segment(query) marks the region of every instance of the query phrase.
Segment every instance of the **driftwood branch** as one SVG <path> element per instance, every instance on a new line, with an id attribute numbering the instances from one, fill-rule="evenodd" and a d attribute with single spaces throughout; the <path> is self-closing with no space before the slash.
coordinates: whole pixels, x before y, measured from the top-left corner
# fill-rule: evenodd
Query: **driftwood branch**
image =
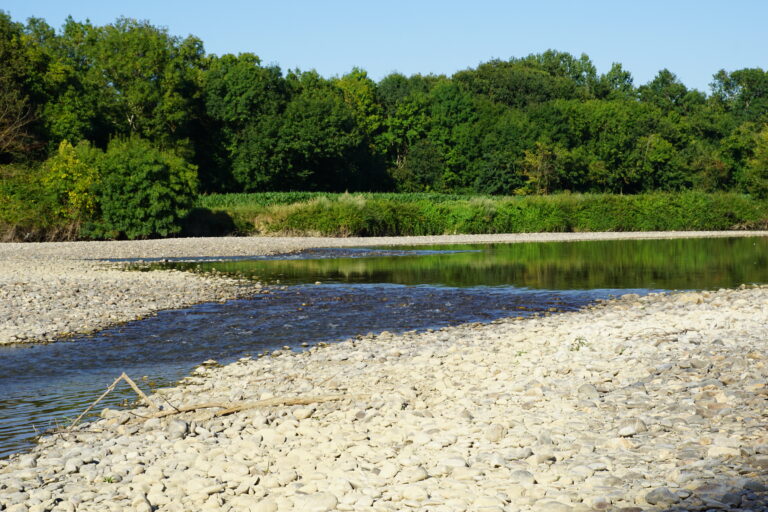
<path id="1" fill-rule="evenodd" d="M 222 409 L 213 413 L 209 418 L 224 416 L 246 410 L 262 407 L 278 406 L 305 405 L 355 398 L 359 398 L 359 395 L 324 395 L 326 396 L 304 397 L 278 397 L 250 402 L 210 402 L 197 404 L 175 408 L 175 410 L 161 411 L 147 416 L 146 419 L 157 418 L 161 418 L 186 412 L 192 412 L 204 409 L 215 408 Z"/>
<path id="2" fill-rule="evenodd" d="M 87 408 L 77 417 L 69 427 L 67 431 L 71 431 L 84 416 L 89 412 L 104 398 L 113 390 L 122 378 L 122 374 L 106 389 L 104 393 L 100 396 Z"/>
<path id="3" fill-rule="evenodd" d="M 125 381 L 150 408 L 154 412 L 145 416 L 136 415 L 142 422 L 149 419 L 166 417 L 187 412 L 192 412 L 204 409 L 221 409 L 211 414 L 207 419 L 224 416 L 242 411 L 261 407 L 280 406 L 305 405 L 350 399 L 364 398 L 364 395 L 325 395 L 310 397 L 277 397 L 250 402 L 209 402 L 178 407 L 169 404 L 174 409 L 161 411 L 124 371 L 95 401 L 74 420 L 67 430 L 69 432 L 78 424 L 80 420 L 111 392 L 112 392 L 120 381 Z"/>
<path id="4" fill-rule="evenodd" d="M 152 410 L 156 411 L 159 409 L 155 405 L 148 397 L 136 384 L 128 375 L 123 372 L 120 377 L 127 382 L 132 388 L 136 392 Z"/>
<path id="5" fill-rule="evenodd" d="M 68 432 L 72 430 L 86 414 L 92 410 L 98 403 L 114 390 L 118 383 L 122 380 L 129 384 L 131 387 L 141 399 L 145 401 L 152 410 L 157 411 L 158 409 L 155 405 L 127 374 L 124 372 L 112 382 L 101 396 L 100 396 L 74 420 L 67 430 Z"/>

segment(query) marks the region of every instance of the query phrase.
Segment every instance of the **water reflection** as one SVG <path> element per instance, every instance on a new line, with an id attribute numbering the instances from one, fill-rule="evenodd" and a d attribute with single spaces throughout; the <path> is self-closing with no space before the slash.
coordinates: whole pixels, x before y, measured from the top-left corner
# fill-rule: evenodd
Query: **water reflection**
<path id="1" fill-rule="evenodd" d="M 336 258 L 318 257 L 318 251 L 308 251 L 289 260 L 246 260 L 226 262 L 173 263 L 166 265 L 179 269 L 207 271 L 213 270 L 247 276 L 267 282 L 296 283 L 326 282 L 349 283 L 393 283 L 407 285 L 438 285 L 455 287 L 506 286 L 553 290 L 622 288 L 707 289 L 736 286 L 743 283 L 768 283 L 768 238 L 719 238 L 706 239 L 646 240 L 438 246 L 409 248 L 420 251 L 418 255 L 409 255 L 406 247 L 394 248 L 398 255 L 371 252 L 369 257 L 361 258 L 341 250 L 325 252 L 345 256 Z"/>

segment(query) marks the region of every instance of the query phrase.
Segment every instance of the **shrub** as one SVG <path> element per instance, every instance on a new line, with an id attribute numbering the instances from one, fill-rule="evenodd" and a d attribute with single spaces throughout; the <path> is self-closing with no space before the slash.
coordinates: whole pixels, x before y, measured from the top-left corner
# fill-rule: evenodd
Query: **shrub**
<path id="1" fill-rule="evenodd" d="M 75 147 L 65 139 L 60 144 L 56 153 L 42 164 L 42 177 L 43 183 L 53 197 L 56 204 L 54 214 L 60 218 L 75 222 L 92 218 L 97 208 L 97 200 L 96 191 L 99 180 L 98 164 L 102 154 L 99 150 L 94 148 L 87 142 L 82 142 Z"/>
<path id="2" fill-rule="evenodd" d="M 0 167 L 0 241 L 37 241 L 71 237 L 70 232 L 62 236 L 62 227 L 53 213 L 56 207 L 55 199 L 44 185 L 40 169 L 9 165 Z"/>
<path id="3" fill-rule="evenodd" d="M 156 149 L 146 140 L 135 137 L 111 140 L 102 162 L 102 179 L 100 190 L 101 221 L 90 228 L 90 236 L 116 238 L 124 236 L 130 239 L 174 235 L 181 231 L 181 220 L 189 211 L 194 201 L 197 187 L 197 167 L 188 163 L 172 151 Z"/>
<path id="4" fill-rule="evenodd" d="M 440 194 L 325 194 L 288 204 L 282 201 L 288 196 L 254 194 L 232 198 L 233 206 L 221 208 L 244 224 L 251 221 L 257 233 L 303 234 L 341 236 L 429 235 L 463 233 L 565 232 L 677 230 L 724 230 L 757 225 L 768 216 L 768 202 L 756 200 L 744 195 L 729 193 L 708 194 L 697 192 L 655 193 L 637 195 L 593 195 L 565 194 L 549 196 L 483 197 L 451 196 Z M 206 200 L 222 204 L 227 201 L 225 196 L 211 197 Z M 247 228 L 240 227 L 239 232 L 247 232 Z"/>

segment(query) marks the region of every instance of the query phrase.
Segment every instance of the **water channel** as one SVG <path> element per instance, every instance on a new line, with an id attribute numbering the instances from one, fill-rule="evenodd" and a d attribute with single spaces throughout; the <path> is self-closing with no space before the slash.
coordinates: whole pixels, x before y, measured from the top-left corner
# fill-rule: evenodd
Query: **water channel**
<path id="1" fill-rule="evenodd" d="M 253 298 L 162 312 L 156 316 L 103 331 L 95 335 L 44 345 L 0 347 L 0 458 L 28 447 L 36 433 L 68 422 L 98 396 L 123 370 L 145 387 L 169 385 L 188 374 L 193 367 L 210 358 L 223 363 L 288 345 L 296 350 L 320 342 L 332 342 L 367 333 L 429 329 L 469 322 L 486 322 L 503 317 L 577 309 L 596 300 L 623 294 L 679 289 L 714 289 L 748 283 L 768 283 L 768 238 L 707 239 L 543 243 L 316 250 L 281 257 L 164 263 L 156 265 L 193 271 L 226 273 L 255 279 L 271 285 Z M 128 390 L 111 394 L 105 405 L 116 406 L 133 396 Z"/>

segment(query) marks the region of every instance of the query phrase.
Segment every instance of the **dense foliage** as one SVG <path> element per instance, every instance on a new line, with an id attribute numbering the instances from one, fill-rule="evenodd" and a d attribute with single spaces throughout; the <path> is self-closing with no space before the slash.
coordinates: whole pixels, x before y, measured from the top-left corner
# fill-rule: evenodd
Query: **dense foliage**
<path id="1" fill-rule="evenodd" d="M 131 239 L 153 236 L 168 236 L 181 232 L 180 221 L 189 211 L 194 200 L 197 188 L 197 169 L 172 151 L 161 151 L 151 146 L 146 140 L 135 137 L 125 139 L 113 139 L 99 164 L 105 171 L 100 186 L 101 220 L 89 228 L 97 235 L 113 238 L 124 236 Z"/>
<path id="2" fill-rule="evenodd" d="M 768 202 L 754 200 L 742 194 L 688 192 L 659 192 L 630 195 L 604 194 L 561 194 L 545 196 L 469 196 L 429 193 L 359 193 L 355 194 L 311 193 L 270 193 L 213 195 L 201 197 L 196 206 L 226 213 L 241 233 L 342 236 L 390 236 L 536 232 L 562 232 L 768 229 Z"/>
<path id="3" fill-rule="evenodd" d="M 179 215 L 188 207 L 179 198 L 157 208 L 158 219 L 136 216 L 148 225 L 135 229 L 112 215 L 112 192 L 126 171 L 119 158 L 100 157 L 115 140 L 152 148 L 156 157 L 185 176 L 184 195 L 197 185 L 203 194 L 281 191 L 341 192 L 346 191 L 435 192 L 452 194 L 539 195 L 562 192 L 635 194 L 659 191 L 728 191 L 768 197 L 768 72 L 758 68 L 716 72 L 708 94 L 686 87 L 666 68 L 647 84 L 635 85 L 630 72 L 618 64 L 600 75 L 589 58 L 556 51 L 505 60 L 492 60 L 449 76 L 391 74 L 376 82 L 358 67 L 341 77 L 325 78 L 312 71 L 284 71 L 250 53 L 218 56 L 206 53 L 199 38 L 179 38 L 152 24 L 123 17 L 105 27 L 69 19 L 59 31 L 35 17 L 22 24 L 0 12 L 0 192 L 0 223 L 34 237 L 53 228 L 88 226 L 90 235 L 155 236 L 177 233 Z M 171 195 L 179 193 L 163 173 L 139 172 L 148 181 L 160 175 Z"/>

